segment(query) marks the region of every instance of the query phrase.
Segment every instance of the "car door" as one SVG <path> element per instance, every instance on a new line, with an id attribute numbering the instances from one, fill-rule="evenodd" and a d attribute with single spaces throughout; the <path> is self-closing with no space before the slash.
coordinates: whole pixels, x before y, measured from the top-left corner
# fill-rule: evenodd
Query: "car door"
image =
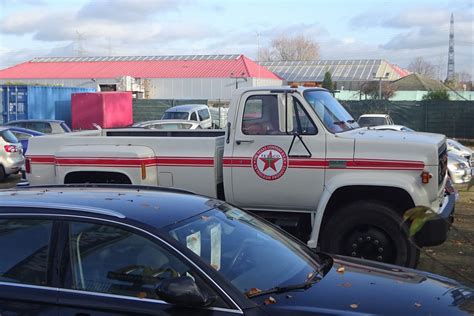
<path id="1" fill-rule="evenodd" d="M 184 261 L 165 244 L 159 240 L 141 232 L 127 227 L 109 223 L 71 220 L 66 222 L 68 238 L 64 248 L 64 265 L 59 295 L 60 315 L 64 316 L 89 315 L 100 316 L 137 314 L 142 315 L 234 315 L 236 311 L 215 291 L 189 263 Z M 180 275 L 187 275 L 192 277 L 200 289 L 216 296 L 216 301 L 209 307 L 184 307 L 171 304 L 166 302 L 156 295 L 154 289 L 160 281 Z"/>
<path id="2" fill-rule="evenodd" d="M 0 315 L 10 316 L 19 315 L 58 315 L 57 304 L 57 287 L 53 286 L 52 262 L 54 258 L 54 247 L 51 241 L 56 239 L 53 235 L 53 221 L 48 219 L 29 218 L 18 215 L 10 215 L 0 214 Z"/>
<path id="3" fill-rule="evenodd" d="M 324 187 L 325 159 L 326 154 L 325 143 L 325 136 L 322 128 L 318 128 L 314 119 L 315 115 L 311 118 L 309 109 L 304 108 L 302 99 L 296 94 L 273 93 L 269 91 L 262 92 L 257 96 L 254 92 L 244 95 L 238 110 L 232 147 L 233 151 L 230 158 L 227 151 L 224 160 L 224 168 L 231 168 L 232 187 L 231 202 L 235 203 L 242 207 L 255 210 L 262 209 L 313 210 L 316 206 Z M 295 137 L 293 132 L 298 132 L 302 138 Z M 226 198 L 228 191 L 226 187 Z"/>

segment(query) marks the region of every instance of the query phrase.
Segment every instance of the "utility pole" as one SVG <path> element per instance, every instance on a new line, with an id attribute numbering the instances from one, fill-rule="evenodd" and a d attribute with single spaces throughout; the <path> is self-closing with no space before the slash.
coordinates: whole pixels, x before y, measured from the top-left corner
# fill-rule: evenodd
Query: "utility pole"
<path id="1" fill-rule="evenodd" d="M 450 24 L 449 45 L 448 54 L 448 58 L 447 75 L 446 82 L 454 82 L 455 78 L 455 71 L 454 50 L 454 18 L 452 13 L 451 15 Z"/>
<path id="2" fill-rule="evenodd" d="M 85 51 L 83 46 L 84 36 L 80 32 L 76 30 L 76 41 L 75 39 L 76 45 L 76 51 L 77 55 L 81 57 L 84 56 Z"/>

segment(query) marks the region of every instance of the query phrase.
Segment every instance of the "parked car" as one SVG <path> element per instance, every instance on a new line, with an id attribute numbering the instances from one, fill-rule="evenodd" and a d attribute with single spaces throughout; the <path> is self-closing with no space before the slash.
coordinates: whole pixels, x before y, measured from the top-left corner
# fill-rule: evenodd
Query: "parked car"
<path id="1" fill-rule="evenodd" d="M 166 130 L 172 130 L 189 129 L 187 130 L 201 129 L 200 123 L 198 122 L 183 120 L 154 120 L 150 121 L 141 122 L 133 124 L 133 127 L 139 127 L 151 129 Z"/>
<path id="2" fill-rule="evenodd" d="M 457 184 L 468 183 L 472 180 L 472 170 L 470 165 L 468 161 L 461 156 L 451 152 L 448 152 L 448 174 L 451 178 L 453 182 Z"/>
<path id="3" fill-rule="evenodd" d="M 202 129 L 208 129 L 212 127 L 212 121 L 209 109 L 207 105 L 199 104 L 188 104 L 184 105 L 175 106 L 166 110 L 162 117 L 162 120 L 183 120 L 198 121 Z"/>
<path id="4" fill-rule="evenodd" d="M 3 181 L 8 175 L 18 173 L 25 160 L 22 150 L 22 145 L 11 131 L 6 127 L 0 127 L 0 181 Z"/>
<path id="5" fill-rule="evenodd" d="M 15 126 L 25 128 L 36 131 L 46 134 L 54 134 L 67 133 L 72 132 L 70 128 L 64 121 L 60 120 L 50 120 L 47 119 L 43 120 L 23 120 L 9 121 L 4 125 L 11 126 Z"/>
<path id="6" fill-rule="evenodd" d="M 357 123 L 362 127 L 368 127 L 380 125 L 393 125 L 395 124 L 391 118 L 390 115 L 386 114 L 365 114 L 360 116 Z"/>
<path id="7" fill-rule="evenodd" d="M 381 314 L 406 315 L 410 314 L 467 315 L 466 307 L 473 299 L 473 290 L 447 278 L 415 270 L 353 258 L 317 253 L 278 228 L 244 211 L 215 199 L 185 193 L 179 189 L 100 185 L 48 186 L 0 191 L 0 300 L 2 313 L 16 315 L 25 313 L 68 315 L 158 315 L 250 315 Z"/>
<path id="8" fill-rule="evenodd" d="M 473 172 L 472 165 L 472 150 L 460 144 L 452 139 L 447 139 L 448 161 L 448 175 L 450 176 L 454 183 L 458 184 L 467 183 L 471 181 Z M 408 132 L 414 132 L 414 130 L 402 125 L 383 125 L 371 127 L 371 129 L 382 130 L 388 130 Z"/>
<path id="9" fill-rule="evenodd" d="M 24 128 L 13 126 L 7 128 L 15 135 L 15 136 L 20 142 L 22 144 L 23 150 L 23 156 L 27 152 L 28 144 L 30 138 L 33 137 L 45 135 L 45 134 L 40 132 Z"/>
<path id="10" fill-rule="evenodd" d="M 474 168 L 474 151 L 471 149 L 463 145 L 459 142 L 453 139 L 447 139 L 448 152 L 449 151 L 463 157 L 468 161 L 470 166 Z"/>

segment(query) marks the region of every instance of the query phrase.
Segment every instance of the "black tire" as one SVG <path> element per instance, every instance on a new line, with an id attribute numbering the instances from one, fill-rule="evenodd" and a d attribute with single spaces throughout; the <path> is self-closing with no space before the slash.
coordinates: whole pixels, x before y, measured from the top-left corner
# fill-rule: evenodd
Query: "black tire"
<path id="1" fill-rule="evenodd" d="M 6 178 L 6 176 L 3 166 L 0 165 L 0 181 L 4 181 Z"/>
<path id="2" fill-rule="evenodd" d="M 357 201 L 339 208 L 323 227 L 321 238 L 321 250 L 326 252 L 362 258 L 414 268 L 418 265 L 419 251 L 409 240 L 406 225 L 399 226 L 402 220 L 393 208 L 378 201 Z"/>

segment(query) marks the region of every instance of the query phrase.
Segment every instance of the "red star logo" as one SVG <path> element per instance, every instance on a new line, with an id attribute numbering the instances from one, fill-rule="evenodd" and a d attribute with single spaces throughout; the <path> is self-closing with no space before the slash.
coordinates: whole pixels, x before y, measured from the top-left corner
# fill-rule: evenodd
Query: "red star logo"
<path id="1" fill-rule="evenodd" d="M 273 157 L 271 150 L 268 156 L 259 157 L 259 159 L 265 163 L 263 171 L 267 170 L 269 168 L 273 169 L 275 172 L 277 171 L 275 165 L 275 163 L 281 159 L 280 157 L 274 156 Z"/>

